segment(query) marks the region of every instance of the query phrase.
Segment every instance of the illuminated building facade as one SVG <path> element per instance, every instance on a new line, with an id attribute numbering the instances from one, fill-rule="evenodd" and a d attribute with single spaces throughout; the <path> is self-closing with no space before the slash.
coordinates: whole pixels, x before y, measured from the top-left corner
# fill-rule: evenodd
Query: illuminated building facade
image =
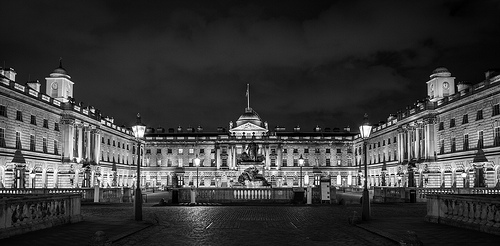
<path id="1" fill-rule="evenodd" d="M 12 69 L 0 68 L 0 188 L 89 187 L 96 185 L 107 187 L 133 186 L 136 179 L 137 145 L 130 128 L 115 125 L 112 118 L 103 116 L 98 109 L 73 101 L 74 82 L 61 64 L 45 80 L 45 93 L 41 92 L 41 84 L 35 80 L 22 85 L 15 81 L 16 72 Z M 270 128 L 250 106 L 250 102 L 236 121 L 214 131 L 206 131 L 201 127 L 147 128 L 144 140 L 141 183 L 149 187 L 174 186 L 224 187 L 236 186 L 243 167 L 242 160 L 251 150 L 263 160 L 257 169 L 273 187 L 291 187 L 318 184 L 321 178 L 328 178 L 334 186 L 358 186 L 365 177 L 361 170 L 363 165 L 362 142 L 356 130 L 318 127 L 307 131 L 299 127 L 289 130 L 280 127 Z M 427 98 L 375 125 L 367 142 L 368 166 L 368 185 L 439 187 L 498 186 L 500 149 L 500 95 L 500 76 L 493 71 L 487 72 L 485 80 L 472 86 L 464 83 L 457 83 L 446 68 L 438 68 L 431 75 L 427 85 L 428 91 Z M 200 167 L 194 165 L 196 157 L 200 159 Z M 304 159 L 304 167 L 299 166 L 299 158 Z"/>

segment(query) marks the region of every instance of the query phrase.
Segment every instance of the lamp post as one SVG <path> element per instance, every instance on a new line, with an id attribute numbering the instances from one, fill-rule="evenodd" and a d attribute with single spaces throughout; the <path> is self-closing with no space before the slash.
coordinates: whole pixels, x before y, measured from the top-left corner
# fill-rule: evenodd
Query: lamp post
<path id="1" fill-rule="evenodd" d="M 298 161 L 298 162 L 300 169 L 300 187 L 304 187 L 302 185 L 302 169 L 304 162 L 304 160 L 301 154 L 300 157 Z"/>
<path id="2" fill-rule="evenodd" d="M 196 173 L 197 181 L 196 185 L 197 189 L 199 185 L 198 179 L 199 175 L 197 174 L 199 174 L 198 170 L 199 172 L 200 158 L 199 160 L 198 156 L 197 154 L 195 160 L 194 158 L 194 163 L 196 167 Z"/>
<path id="3" fill-rule="evenodd" d="M 366 141 L 369 137 L 371 133 L 372 126 L 369 124 L 368 120 L 368 116 L 365 112 L 364 119 L 364 124 L 359 127 L 360 131 L 361 138 L 363 139 L 364 165 L 364 174 L 365 172 L 364 186 L 362 198 L 362 220 L 366 221 L 370 219 L 370 208 L 369 193 L 367 187 L 367 177 L 368 179 L 367 170 L 367 145 Z"/>
<path id="4" fill-rule="evenodd" d="M 137 115 L 137 120 L 136 125 L 132 126 L 133 132 L 135 137 L 137 141 L 138 150 L 137 155 L 137 173 L 135 199 L 135 220 L 137 221 L 141 221 L 142 219 L 142 197 L 140 185 L 140 169 L 141 163 L 140 165 L 141 159 L 141 142 L 140 142 L 144 135 L 146 127 L 145 125 L 141 123 L 141 118 L 139 112 Z"/>

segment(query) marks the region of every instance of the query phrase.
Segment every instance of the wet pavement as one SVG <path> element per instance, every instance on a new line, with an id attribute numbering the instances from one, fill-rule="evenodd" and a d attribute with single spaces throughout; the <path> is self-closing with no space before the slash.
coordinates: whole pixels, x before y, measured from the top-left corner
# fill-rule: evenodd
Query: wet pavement
<path id="1" fill-rule="evenodd" d="M 356 211 L 361 216 L 361 206 L 354 204 L 344 205 L 328 204 L 305 206 L 307 205 L 250 206 L 202 205 L 154 206 L 163 195 L 162 193 L 148 194 L 148 201 L 143 208 L 144 222 L 134 222 L 134 209 L 132 204 L 94 204 L 82 206 L 83 222 L 46 229 L 0 240 L 0 245 L 89 245 L 96 231 L 104 231 L 111 245 L 262 245 L 399 245 L 400 241 L 406 239 L 406 231 L 414 231 L 423 245 L 493 245 L 500 240 L 499 236 L 443 225 L 425 222 L 426 203 L 408 204 L 372 204 L 372 220 L 351 225 L 348 220 Z"/>

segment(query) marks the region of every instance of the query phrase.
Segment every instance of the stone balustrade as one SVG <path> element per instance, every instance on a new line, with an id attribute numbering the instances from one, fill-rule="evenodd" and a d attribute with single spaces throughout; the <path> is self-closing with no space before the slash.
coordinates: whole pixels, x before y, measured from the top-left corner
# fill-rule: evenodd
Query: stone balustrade
<path id="1" fill-rule="evenodd" d="M 60 194 L 81 194 L 81 201 L 86 202 L 94 202 L 94 198 L 95 188 L 45 188 L 41 189 L 37 188 L 34 189 L 30 188 L 18 189 L 4 188 L 0 188 L 0 193 L 2 197 L 16 197 L 22 195 L 37 195 Z M 126 202 L 131 202 L 131 188 L 99 188 L 98 202 L 113 202 L 117 203 Z"/>
<path id="2" fill-rule="evenodd" d="M 81 200 L 81 194 L 52 194 L 50 195 L 14 195 L 0 199 L 0 238 L 4 238 L 24 233 L 29 231 L 33 231 L 68 223 L 73 223 L 81 221 L 82 217 L 80 212 Z"/>
<path id="3" fill-rule="evenodd" d="M 294 194 L 292 188 L 198 188 L 193 190 L 196 192 L 196 202 L 204 202 L 211 203 L 209 202 L 228 203 L 251 202 L 289 203 L 288 202 L 292 201 Z M 179 188 L 179 202 L 190 202 L 190 196 L 191 188 Z"/>
<path id="4" fill-rule="evenodd" d="M 373 197 L 374 202 L 410 202 L 410 190 L 416 190 L 416 202 L 426 202 L 427 195 L 440 194 L 500 194 L 500 188 L 488 188 L 484 187 L 464 188 L 420 188 L 398 187 L 377 187 L 373 187 L 374 194 Z"/>
<path id="5" fill-rule="evenodd" d="M 427 197 L 427 211 L 426 220 L 430 222 L 445 224 L 460 227 L 471 229 L 494 234 L 500 235 L 500 195 L 468 194 L 462 194 L 458 195 L 454 194 L 429 194 Z"/>

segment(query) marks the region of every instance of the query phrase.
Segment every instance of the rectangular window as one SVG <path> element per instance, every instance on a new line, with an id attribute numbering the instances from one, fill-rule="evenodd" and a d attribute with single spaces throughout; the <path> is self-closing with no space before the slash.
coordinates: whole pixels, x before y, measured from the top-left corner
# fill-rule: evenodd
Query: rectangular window
<path id="1" fill-rule="evenodd" d="M 443 139 L 441 140 L 440 141 L 440 154 L 444 154 L 444 139 Z"/>
<path id="2" fill-rule="evenodd" d="M 319 148 L 315 148 L 315 153 L 318 154 L 320 153 L 320 149 Z"/>
<path id="3" fill-rule="evenodd" d="M 500 114 L 500 105 L 498 104 L 497 104 L 493 106 L 492 112 L 492 116 L 495 116 Z"/>
<path id="4" fill-rule="evenodd" d="M 167 149 L 167 154 L 172 154 L 172 149 L 168 148 L 170 149 Z"/>
<path id="5" fill-rule="evenodd" d="M 307 153 L 309 153 L 309 149 L 307 148 L 305 148 L 304 151 L 305 155 Z"/>
<path id="6" fill-rule="evenodd" d="M 276 167 L 276 159 L 271 159 L 271 167 Z"/>
<path id="7" fill-rule="evenodd" d="M 36 116 L 35 115 L 31 115 L 30 122 L 30 124 L 35 125 L 37 125 L 36 120 Z"/>
<path id="8" fill-rule="evenodd" d="M 494 146 L 500 146 L 500 127 L 496 127 L 495 129 L 494 127 Z"/>
<path id="9" fill-rule="evenodd" d="M 18 110 L 16 113 L 16 120 L 19 121 L 23 121 L 22 112 Z"/>
<path id="10" fill-rule="evenodd" d="M 286 154 L 287 153 L 287 149 L 285 148 L 281 151 Z"/>
<path id="11" fill-rule="evenodd" d="M 43 152 L 46 153 L 48 152 L 47 147 L 48 142 L 47 144 L 47 138 L 44 137 L 42 142 L 43 144 Z"/>
<path id="12" fill-rule="evenodd" d="M 298 149 L 293 149 L 293 153 L 296 154 L 294 153 L 298 153 Z"/>
<path id="13" fill-rule="evenodd" d="M 381 145 L 379 141 L 377 147 L 381 147 Z"/>
<path id="14" fill-rule="evenodd" d="M 328 158 L 326 160 L 326 166 L 329 166 L 327 167 L 331 166 L 331 160 L 332 159 Z"/>
<path id="15" fill-rule="evenodd" d="M 462 124 L 467 124 L 468 122 L 468 114 L 464 114 L 466 115 L 463 115 Z"/>
<path id="16" fill-rule="evenodd" d="M 7 117 L 7 110 L 6 106 L 2 105 L 0 105 L 0 116 Z"/>
<path id="17" fill-rule="evenodd" d="M 469 136 L 470 135 L 466 134 L 464 136 L 463 146 L 463 150 L 465 151 L 469 150 Z"/>
<path id="18" fill-rule="evenodd" d="M 381 145 L 385 146 L 386 144 L 385 140 L 383 140 L 383 144 Z"/>
<path id="19" fill-rule="evenodd" d="M 158 148 L 156 153 L 159 154 L 163 153 L 162 152 L 160 148 Z"/>
<path id="20" fill-rule="evenodd" d="M 343 152 L 342 151 L 339 147 L 337 150 L 338 155 L 339 154 Z"/>
<path id="21" fill-rule="evenodd" d="M 110 143 L 110 139 L 108 139 L 107 144 L 110 145 L 111 141 Z"/>
<path id="22" fill-rule="evenodd" d="M 293 159 L 293 166 L 296 166 L 294 167 L 298 166 L 298 159 Z"/>
<path id="23" fill-rule="evenodd" d="M 480 148 L 484 148 L 483 132 L 484 131 L 479 131 L 478 134 L 478 140 L 477 147 Z"/>
<path id="24" fill-rule="evenodd" d="M 54 154 L 58 155 L 58 144 L 57 140 L 54 140 Z"/>
<path id="25" fill-rule="evenodd" d="M 389 137 L 387 143 L 388 145 L 391 144 L 391 139 Z"/>
<path id="26" fill-rule="evenodd" d="M 455 119 L 454 118 L 450 120 L 450 128 L 455 127 Z"/>
<path id="27" fill-rule="evenodd" d="M 126 145 L 126 150 L 129 150 L 129 144 Z"/>
<path id="28" fill-rule="evenodd" d="M 5 136 L 5 130 L 4 128 L 0 128 L 0 147 L 6 147 Z"/>
<path id="29" fill-rule="evenodd" d="M 183 149 L 181 148 L 182 149 L 178 149 L 178 154 L 181 155 L 183 154 Z"/>
<path id="30" fill-rule="evenodd" d="M 397 141 L 397 137 L 394 137 L 394 141 L 392 142 L 396 143 Z"/>
<path id="31" fill-rule="evenodd" d="M 440 122 L 439 125 L 438 131 L 439 130 L 444 130 L 444 122 Z"/>
<path id="32" fill-rule="evenodd" d="M 35 151 L 35 147 L 36 143 L 35 141 L 35 137 L 34 135 L 30 135 L 30 151 Z"/>
<path id="33" fill-rule="evenodd" d="M 43 121 L 43 127 L 48 129 L 48 121 L 49 120 L 45 119 Z"/>
<path id="34" fill-rule="evenodd" d="M 118 146 L 116 147 L 120 148 L 121 146 L 120 142 L 118 142 Z"/>
<path id="35" fill-rule="evenodd" d="M 59 131 L 59 123 L 56 122 L 54 125 L 54 129 L 55 131 Z"/>
<path id="36" fill-rule="evenodd" d="M 115 148 L 116 144 L 116 141 L 114 139 L 113 141 L 113 145 Z"/>
<path id="37" fill-rule="evenodd" d="M 16 149 L 22 149 L 21 138 L 20 132 L 16 132 Z"/>
<path id="38" fill-rule="evenodd" d="M 103 136 L 101 142 L 102 143 L 104 144 L 105 142 L 105 140 Z"/>
<path id="39" fill-rule="evenodd" d="M 329 154 L 330 152 L 331 154 L 330 150 L 331 152 L 330 148 L 324 149 L 327 151 L 325 152 Z"/>
<path id="40" fill-rule="evenodd" d="M 451 140 L 451 152 L 456 152 L 456 140 L 457 139 L 453 138 Z"/>
<path id="41" fill-rule="evenodd" d="M 285 167 L 287 166 L 287 159 L 282 159 L 282 166 Z"/>
<path id="42" fill-rule="evenodd" d="M 189 151 L 189 154 L 194 154 L 194 149 L 190 148 L 188 151 Z"/>
<path id="43" fill-rule="evenodd" d="M 204 154 L 204 152 L 205 154 L 204 149 L 199 149 L 199 153 L 202 154 Z"/>
<path id="44" fill-rule="evenodd" d="M 483 111 L 482 110 L 478 110 L 476 116 L 476 121 L 484 119 L 483 118 Z"/>
<path id="45" fill-rule="evenodd" d="M 146 149 L 146 154 L 151 154 L 151 149 Z"/>

